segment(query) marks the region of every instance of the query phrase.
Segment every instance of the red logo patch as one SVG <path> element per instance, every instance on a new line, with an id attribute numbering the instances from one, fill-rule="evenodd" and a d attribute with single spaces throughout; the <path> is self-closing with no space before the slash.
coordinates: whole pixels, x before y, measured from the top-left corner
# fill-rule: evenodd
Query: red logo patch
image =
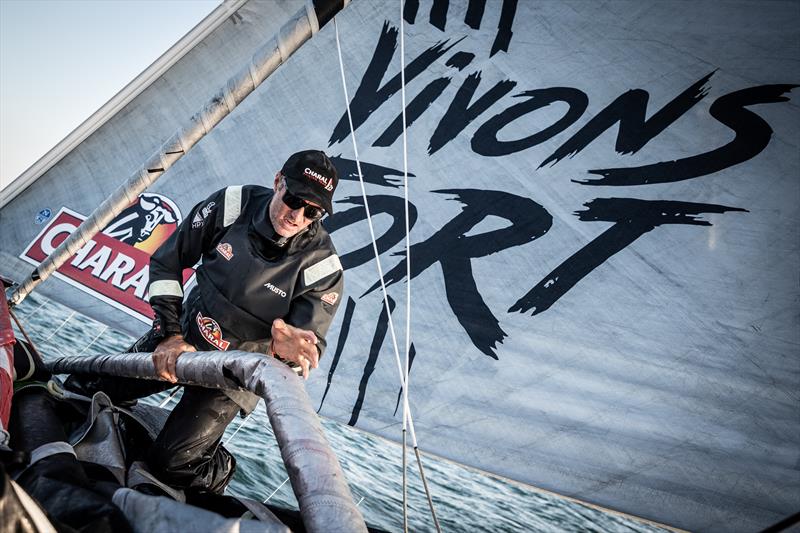
<path id="1" fill-rule="evenodd" d="M 217 252 L 227 260 L 230 261 L 234 254 L 231 245 L 227 243 L 219 243 L 216 248 Z"/>
<path id="2" fill-rule="evenodd" d="M 334 305 L 338 299 L 339 295 L 337 292 L 332 292 L 330 293 L 324 294 L 321 298 L 322 301 L 331 305 Z"/>
<path id="3" fill-rule="evenodd" d="M 222 330 L 216 321 L 209 317 L 204 317 L 198 312 L 196 320 L 199 330 L 204 339 L 218 349 L 224 351 L 229 347 L 230 343 L 222 338 Z"/>

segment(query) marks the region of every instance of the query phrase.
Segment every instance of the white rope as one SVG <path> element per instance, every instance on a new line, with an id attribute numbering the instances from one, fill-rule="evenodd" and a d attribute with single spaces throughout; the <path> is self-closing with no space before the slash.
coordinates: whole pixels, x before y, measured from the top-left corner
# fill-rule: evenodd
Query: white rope
<path id="1" fill-rule="evenodd" d="M 166 399 L 162 401 L 159 405 L 160 408 L 164 408 L 177 394 L 180 389 L 180 387 L 174 387 L 171 392 Z"/>
<path id="2" fill-rule="evenodd" d="M 85 352 L 91 347 L 108 328 L 108 325 L 104 325 L 104 326 L 101 330 L 84 349 L 78 354 L 75 356 L 77 357 L 81 356 Z"/>
<path id="3" fill-rule="evenodd" d="M 357 146 L 355 134 L 349 102 L 349 97 L 346 82 L 337 22 L 334 17 L 334 25 L 339 63 L 346 108 L 351 134 L 358 175 L 369 229 L 381 287 L 383 295 L 384 305 L 387 314 L 388 324 L 398 371 L 404 392 L 406 391 L 406 379 L 400 359 L 398 346 L 392 319 L 385 282 L 369 208 Z M 432 500 L 427 484 L 415 433 L 412 414 L 409 408 L 407 393 L 404 393 L 404 424 L 407 420 L 412 439 L 412 442 L 431 511 L 437 531 L 441 532 L 440 526 L 433 507 Z"/>
<path id="4" fill-rule="evenodd" d="M 61 325 L 52 332 L 47 338 L 40 342 L 44 343 L 48 341 L 76 314 L 76 311 L 73 310 L 71 314 L 63 321 Z"/>
<path id="5" fill-rule="evenodd" d="M 27 319 L 32 316 L 49 302 L 45 299 L 44 301 L 32 310 L 30 312 L 26 313 L 24 317 L 20 317 L 20 319 L 25 318 L 23 319 Z"/>
<path id="6" fill-rule="evenodd" d="M 411 300 L 410 289 L 411 285 L 410 264 L 410 241 L 408 185 L 406 101 L 405 86 L 405 71 L 404 22 L 403 12 L 404 8 L 404 1 L 400 0 L 399 4 L 400 10 L 399 16 L 400 24 L 400 58 L 401 92 L 402 136 L 403 154 L 404 197 L 406 257 L 406 314 L 405 363 L 403 371 L 403 412 L 402 443 L 402 489 L 403 511 L 403 531 L 408 533 L 408 493 L 407 464 L 407 420 L 409 416 L 408 407 L 409 352 L 410 338 L 410 320 Z"/>
<path id="7" fill-rule="evenodd" d="M 242 419 L 241 420 L 237 428 L 233 433 L 233 434 L 222 444 L 227 446 L 227 445 L 236 435 L 250 418 L 250 413 L 248 413 L 248 415 Z"/>
<path id="8" fill-rule="evenodd" d="M 267 499 L 262 503 L 266 504 L 289 480 L 289 476 L 267 497 Z"/>

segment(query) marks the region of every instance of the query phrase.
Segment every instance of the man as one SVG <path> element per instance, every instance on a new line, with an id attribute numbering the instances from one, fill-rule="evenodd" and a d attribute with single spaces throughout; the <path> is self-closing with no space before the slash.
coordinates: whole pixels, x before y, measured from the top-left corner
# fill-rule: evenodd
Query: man
<path id="1" fill-rule="evenodd" d="M 149 296 L 155 315 L 153 328 L 132 347 L 132 351 L 151 351 L 158 375 L 171 383 L 177 382 L 176 361 L 185 352 L 235 349 L 258 352 L 278 357 L 307 377 L 325 348 L 325 336 L 339 304 L 343 286 L 342 268 L 328 232 L 319 224 L 322 216 L 332 213 L 332 197 L 338 181 L 336 169 L 323 151 L 309 150 L 293 154 L 274 177 L 274 190 L 255 185 L 226 187 L 195 206 L 180 226 L 151 257 Z M 248 392 L 187 387 L 156 440 L 148 460 L 159 479 L 177 487 L 222 492 L 233 474 L 235 460 L 218 444 L 226 427 L 239 411 L 251 412 L 259 398 Z M 183 302 L 182 271 L 203 259 L 196 272 L 197 285 Z M 122 399 L 119 389 L 111 398 Z M 140 386 L 137 396 L 148 388 Z"/>

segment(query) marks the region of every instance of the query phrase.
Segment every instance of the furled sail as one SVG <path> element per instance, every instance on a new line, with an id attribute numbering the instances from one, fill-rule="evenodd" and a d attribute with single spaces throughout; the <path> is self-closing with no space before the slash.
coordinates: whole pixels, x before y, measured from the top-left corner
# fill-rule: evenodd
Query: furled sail
<path id="1" fill-rule="evenodd" d="M 410 404 L 421 449 L 512 479 L 602 506 L 691 530 L 753 531 L 768 526 L 800 509 L 800 352 L 800 254 L 798 65 L 800 10 L 796 2 L 484 2 L 472 0 L 406 0 L 404 10 L 411 217 L 411 342 Z M 326 221 L 346 270 L 346 288 L 323 361 L 307 385 L 322 414 L 396 440 L 403 422 L 399 383 L 369 239 L 345 110 L 333 29 L 328 24 L 141 198 L 39 290 L 80 311 L 137 334 L 147 327 L 146 270 L 138 266 L 190 208 L 215 190 L 236 183 L 269 183 L 288 153 L 315 146 L 335 157 L 343 181 L 337 192 L 337 214 Z M 153 83 L 16 196 L 5 200 L 0 216 L 0 274 L 19 278 L 100 202 L 218 88 L 303 2 L 245 2 Z M 356 1 L 337 17 L 359 151 L 395 321 L 403 325 L 405 293 L 398 4 Z"/>

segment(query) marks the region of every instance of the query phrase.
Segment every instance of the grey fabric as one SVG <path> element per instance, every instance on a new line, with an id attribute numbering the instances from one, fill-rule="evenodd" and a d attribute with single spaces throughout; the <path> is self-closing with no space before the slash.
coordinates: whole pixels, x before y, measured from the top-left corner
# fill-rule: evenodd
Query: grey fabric
<path id="1" fill-rule="evenodd" d="M 74 448 L 68 442 L 60 442 L 50 442 L 42 445 L 31 451 L 29 464 L 31 465 L 40 460 L 55 454 L 63 453 L 67 453 L 77 457 Z"/>
<path id="2" fill-rule="evenodd" d="M 173 488 L 160 481 L 152 474 L 148 470 L 146 464 L 140 461 L 134 461 L 128 470 L 125 486 L 131 488 L 136 488 L 142 485 L 153 485 L 168 495 L 174 500 L 180 502 L 185 503 L 186 498 L 184 492 Z"/>
<path id="3" fill-rule="evenodd" d="M 273 522 L 282 523 L 267 506 L 258 501 L 243 497 L 232 496 L 238 501 L 244 505 L 255 518 L 262 522 Z"/>
<path id="4" fill-rule="evenodd" d="M 172 500 L 165 497 L 148 496 L 124 487 L 116 491 L 111 501 L 121 509 L 132 525 L 136 533 L 172 533 L 178 531 L 189 531 L 201 533 L 283 533 L 291 531 L 282 524 L 242 519 L 227 519 L 209 511 Z"/>
<path id="5" fill-rule="evenodd" d="M 235 388 L 235 383 L 244 383 L 247 389 L 265 400 L 268 415 L 296 496 L 305 528 L 312 532 L 338 532 L 347 533 L 367 530 L 363 518 L 354 503 L 343 473 L 336 457 L 326 440 L 319 420 L 306 394 L 300 378 L 286 365 L 276 359 L 253 353 L 237 351 L 185 353 L 178 359 L 176 373 L 181 384 L 217 388 Z M 102 355 L 77 358 L 60 358 L 47 363 L 48 369 L 54 373 L 79 373 L 155 379 L 156 375 L 150 353 L 126 353 L 113 356 Z"/>
<path id="6" fill-rule="evenodd" d="M 79 460 L 86 461 L 105 466 L 115 477 L 121 485 L 125 486 L 126 471 L 124 446 L 118 425 L 119 416 L 109 398 L 102 392 L 98 392 L 93 395 L 86 423 L 75 431 L 70 437 L 76 455 Z"/>

